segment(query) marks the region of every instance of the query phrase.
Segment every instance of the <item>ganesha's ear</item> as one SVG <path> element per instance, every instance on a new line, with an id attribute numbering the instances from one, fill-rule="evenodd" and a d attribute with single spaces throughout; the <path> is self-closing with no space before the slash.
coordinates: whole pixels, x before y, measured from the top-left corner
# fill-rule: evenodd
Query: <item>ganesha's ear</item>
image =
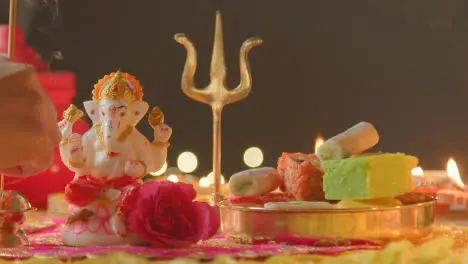
<path id="1" fill-rule="evenodd" d="M 129 122 L 132 126 L 136 126 L 141 120 L 145 115 L 149 108 L 149 104 L 143 101 L 135 101 L 128 106 L 127 114 L 129 118 Z"/>
<path id="2" fill-rule="evenodd" d="M 90 101 L 88 101 L 84 102 L 84 107 L 88 115 L 92 121 L 93 125 L 98 123 L 100 119 L 99 112 L 99 102 L 92 100 Z"/>

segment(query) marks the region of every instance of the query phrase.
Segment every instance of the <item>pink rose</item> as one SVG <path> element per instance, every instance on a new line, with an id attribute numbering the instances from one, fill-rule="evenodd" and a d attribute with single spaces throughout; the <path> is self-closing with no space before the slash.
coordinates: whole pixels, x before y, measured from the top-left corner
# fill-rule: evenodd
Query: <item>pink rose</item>
<path id="1" fill-rule="evenodd" d="M 126 220 L 127 227 L 155 247 L 165 248 L 186 247 L 194 244 L 201 240 L 205 240 L 216 234 L 220 224 L 220 219 L 217 210 L 206 203 L 194 201 L 196 194 L 193 185 L 182 183 L 174 183 L 167 181 L 149 181 L 129 191 L 122 202 L 120 210 Z"/>

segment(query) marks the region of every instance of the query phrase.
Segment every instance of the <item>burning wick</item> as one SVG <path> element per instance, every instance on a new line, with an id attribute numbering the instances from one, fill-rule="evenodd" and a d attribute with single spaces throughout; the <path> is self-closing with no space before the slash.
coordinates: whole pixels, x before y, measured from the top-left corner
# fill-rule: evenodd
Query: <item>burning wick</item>
<path id="1" fill-rule="evenodd" d="M 465 186 L 460 176 L 460 174 L 456 163 L 454 159 L 452 158 L 450 158 L 447 164 L 447 175 L 453 184 L 454 183 L 459 189 L 464 190 L 465 190 Z"/>
<path id="2" fill-rule="evenodd" d="M 324 144 L 324 139 L 320 136 L 318 136 L 315 142 L 315 152 L 313 153 L 317 153 L 319 147 Z"/>

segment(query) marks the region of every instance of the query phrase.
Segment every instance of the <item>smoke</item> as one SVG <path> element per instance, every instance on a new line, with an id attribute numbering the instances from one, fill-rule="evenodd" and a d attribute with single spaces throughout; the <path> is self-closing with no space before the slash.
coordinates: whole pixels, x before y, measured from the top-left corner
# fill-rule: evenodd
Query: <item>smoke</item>
<path id="1" fill-rule="evenodd" d="M 38 51 L 42 58 L 46 60 L 50 66 L 64 60 L 63 51 L 63 25 L 61 7 L 61 1 L 57 0 L 18 0 L 18 19 L 17 23 L 21 26 L 28 40 L 33 48 Z"/>
<path id="2" fill-rule="evenodd" d="M 40 1 L 42 4 L 44 9 L 48 11 L 50 16 L 50 24 L 39 29 L 42 31 L 48 32 L 46 31 L 50 29 L 50 28 L 54 28 L 59 27 L 62 25 L 62 16 L 61 16 L 59 0 L 28 0 L 32 2 L 35 1 Z"/>

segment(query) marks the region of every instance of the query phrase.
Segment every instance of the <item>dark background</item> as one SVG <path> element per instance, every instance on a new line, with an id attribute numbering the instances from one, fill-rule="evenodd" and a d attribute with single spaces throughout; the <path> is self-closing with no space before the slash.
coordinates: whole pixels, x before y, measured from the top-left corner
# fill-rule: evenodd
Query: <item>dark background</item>
<path id="1" fill-rule="evenodd" d="M 454 157 L 462 168 L 468 168 L 467 156 L 468 108 L 468 10 L 467 1 L 441 0 L 332 1 L 328 0 L 230 0 L 220 1 L 198 0 L 65 0 L 60 2 L 50 1 L 38 1 L 34 19 L 22 23 L 34 25 L 29 28 L 29 41 L 47 59 L 60 52 L 64 59 L 51 61 L 54 70 L 70 70 L 76 73 L 78 82 L 77 104 L 89 99 L 93 85 L 103 75 L 120 69 L 136 76 L 144 86 L 145 99 L 151 106 L 158 105 L 164 110 L 167 122 L 174 130 L 169 156 L 169 163 L 174 164 L 179 153 L 188 149 L 199 156 L 199 173 L 209 172 L 211 164 L 211 133 L 212 129 L 210 108 L 187 98 L 180 89 L 180 79 L 186 55 L 185 49 L 173 40 L 174 33 L 184 32 L 192 39 L 199 53 L 199 65 L 196 80 L 198 87 L 205 87 L 209 82 L 208 72 L 212 46 L 215 12 L 219 8 L 223 16 L 229 87 L 235 87 L 239 81 L 238 54 L 241 43 L 248 37 L 261 36 L 265 43 L 251 52 L 251 66 L 253 74 L 253 91 L 246 100 L 226 108 L 224 112 L 223 141 L 223 171 L 225 175 L 244 168 L 242 159 L 243 151 L 250 146 L 259 146 L 265 153 L 265 165 L 275 166 L 277 157 L 283 152 L 312 152 L 317 134 L 330 137 L 363 120 L 372 122 L 378 129 L 382 138 L 376 149 L 391 152 L 405 152 L 419 156 L 422 167 L 442 169 L 450 156 Z M 145 120 L 138 127 L 151 139 L 152 132 Z"/>

